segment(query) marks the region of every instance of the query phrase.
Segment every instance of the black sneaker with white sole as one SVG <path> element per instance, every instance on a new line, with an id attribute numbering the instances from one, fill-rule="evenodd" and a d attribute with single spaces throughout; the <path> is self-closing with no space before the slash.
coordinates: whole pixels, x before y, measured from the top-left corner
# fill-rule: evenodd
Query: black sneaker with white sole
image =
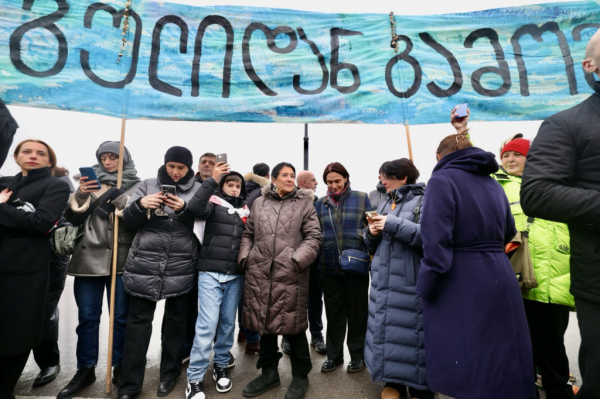
<path id="1" fill-rule="evenodd" d="M 199 381 L 194 383 L 191 383 L 188 381 L 186 392 L 186 399 L 204 399 L 206 398 L 204 393 L 203 386 L 203 381 Z"/>
<path id="2" fill-rule="evenodd" d="M 228 392 L 232 389 L 232 383 L 230 377 L 230 370 L 227 368 L 222 368 L 215 366 L 213 370 L 213 378 L 216 383 L 216 389 L 219 393 L 223 393 Z"/>

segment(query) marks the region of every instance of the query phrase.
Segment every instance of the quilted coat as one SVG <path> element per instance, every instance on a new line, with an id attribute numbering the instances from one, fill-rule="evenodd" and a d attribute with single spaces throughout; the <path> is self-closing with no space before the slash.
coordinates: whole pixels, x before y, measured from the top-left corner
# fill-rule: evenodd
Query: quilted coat
<path id="1" fill-rule="evenodd" d="M 154 301 L 183 295 L 195 289 L 196 263 L 199 254 L 200 244 L 193 232 L 193 226 L 196 215 L 187 205 L 201 185 L 192 178 L 188 182 L 177 185 L 177 195 L 187 203 L 184 210 L 177 213 L 165 205 L 164 210 L 169 216 L 156 216 L 155 211 L 150 211 L 150 218 L 147 217 L 147 210 L 140 207 L 139 200 L 144 197 L 161 191 L 161 182 L 155 178 L 145 180 L 138 185 L 123 213 L 123 222 L 130 228 L 139 228 L 132 245 L 124 268 L 123 279 L 125 291 L 134 296 Z"/>
<path id="2" fill-rule="evenodd" d="M 282 197 L 268 186 L 262 189 L 263 195 L 254 202 L 242 239 L 239 255 L 240 266 L 246 270 L 246 274 L 243 298 L 243 325 L 249 329 L 264 334 L 292 335 L 303 333 L 308 328 L 307 313 L 310 264 L 316 259 L 321 241 L 320 227 L 313 203 L 313 190 L 295 188 L 293 192 Z"/>
<path id="3" fill-rule="evenodd" d="M 365 349 L 365 362 L 370 372 L 372 380 L 402 384 L 421 390 L 428 390 L 426 376 L 422 304 L 416 290 L 417 281 L 422 253 L 421 226 L 415 222 L 415 217 L 419 213 L 418 204 L 425 192 L 425 185 L 420 183 L 403 186 L 395 191 L 396 208 L 392 211 L 392 201 L 390 197 L 380 203 L 376 213 L 387 216 L 383 233 L 376 236 L 370 234 L 368 228 L 364 230 L 365 241 L 371 252 L 375 254 L 371 265 L 371 283 L 368 325 Z"/>

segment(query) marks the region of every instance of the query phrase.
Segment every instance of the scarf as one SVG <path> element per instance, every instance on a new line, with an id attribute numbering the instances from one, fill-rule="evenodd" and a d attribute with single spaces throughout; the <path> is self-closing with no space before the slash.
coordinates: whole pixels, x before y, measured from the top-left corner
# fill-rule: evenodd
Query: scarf
<path id="1" fill-rule="evenodd" d="M 228 209 L 228 213 L 231 214 L 237 213 L 239 217 L 240 217 L 244 224 L 246 224 L 250 211 L 247 205 L 242 208 L 237 208 L 232 205 L 228 202 L 222 198 L 214 195 L 210 197 L 209 202 L 216 204 L 214 205 L 222 206 Z M 193 231 L 196 236 L 199 240 L 202 245 L 206 226 L 206 220 L 195 219 Z"/>
<path id="2" fill-rule="evenodd" d="M 137 176 L 137 171 L 134 163 L 132 159 L 131 161 L 123 165 L 122 184 L 121 189 L 125 191 L 132 187 L 136 184 L 142 180 Z M 97 164 L 92 166 L 100 182 L 101 183 L 116 187 L 117 186 L 118 172 L 108 172 L 101 164 Z M 78 181 L 78 177 L 76 176 L 76 177 Z"/>
<path id="3" fill-rule="evenodd" d="M 351 184 L 347 183 L 343 190 L 342 190 L 338 193 L 333 193 L 328 189 L 327 193 L 327 197 L 331 202 L 333 204 L 337 207 L 348 190 Z"/>
<path id="4" fill-rule="evenodd" d="M 165 164 L 158 169 L 158 178 L 161 185 L 172 185 L 177 186 L 186 184 L 190 179 L 194 178 L 195 175 L 193 170 L 189 167 L 187 174 L 182 178 L 176 182 L 168 175 Z"/>

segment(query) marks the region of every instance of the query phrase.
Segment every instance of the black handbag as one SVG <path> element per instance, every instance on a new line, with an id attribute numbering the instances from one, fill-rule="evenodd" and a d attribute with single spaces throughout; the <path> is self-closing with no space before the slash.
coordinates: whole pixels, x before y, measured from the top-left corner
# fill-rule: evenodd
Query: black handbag
<path id="1" fill-rule="evenodd" d="M 345 273 L 360 275 L 369 275 L 370 267 L 371 258 L 369 254 L 358 250 L 352 249 L 341 251 L 338 240 L 334 221 L 331 212 L 330 207 L 328 207 L 329 216 L 331 221 L 335 239 L 338 249 L 338 253 L 340 253 L 339 259 L 341 268 Z"/>

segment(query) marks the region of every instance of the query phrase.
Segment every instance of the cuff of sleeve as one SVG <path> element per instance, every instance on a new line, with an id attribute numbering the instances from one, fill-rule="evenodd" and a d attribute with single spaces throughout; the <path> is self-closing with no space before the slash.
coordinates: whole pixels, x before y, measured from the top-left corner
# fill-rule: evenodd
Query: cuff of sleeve
<path id="1" fill-rule="evenodd" d="M 82 193 L 78 188 L 71 197 L 70 202 L 70 206 L 73 213 L 84 213 L 89 207 L 91 200 L 90 193 Z"/>

